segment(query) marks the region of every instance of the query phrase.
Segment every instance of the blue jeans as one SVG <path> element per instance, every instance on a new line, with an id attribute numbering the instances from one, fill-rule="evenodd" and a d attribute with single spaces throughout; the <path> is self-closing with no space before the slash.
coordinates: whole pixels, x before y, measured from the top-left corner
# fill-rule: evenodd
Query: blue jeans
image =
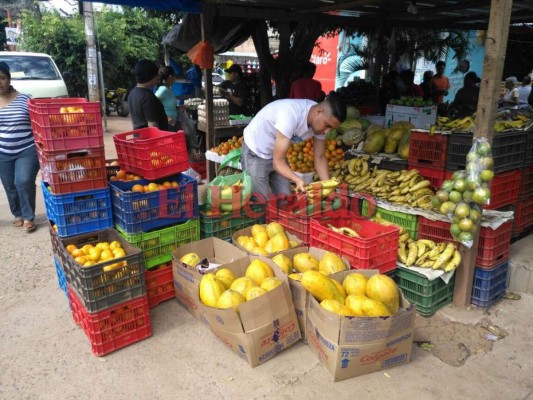
<path id="1" fill-rule="evenodd" d="M 0 153 L 0 178 L 8 199 L 10 210 L 13 216 L 28 221 L 33 221 L 35 216 L 36 192 L 36 177 L 39 170 L 39 164 L 35 146 L 16 154 L 10 154 Z"/>

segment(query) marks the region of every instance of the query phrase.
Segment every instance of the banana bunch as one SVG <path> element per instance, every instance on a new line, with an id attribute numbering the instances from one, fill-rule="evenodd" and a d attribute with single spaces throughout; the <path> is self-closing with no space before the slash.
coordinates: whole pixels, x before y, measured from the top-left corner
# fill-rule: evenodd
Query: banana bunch
<path id="1" fill-rule="evenodd" d="M 314 182 L 305 186 L 304 188 L 306 191 L 307 199 L 311 201 L 316 199 L 320 200 L 320 199 L 324 198 L 335 190 L 338 186 L 340 182 L 335 178 L 330 179 L 322 181 Z"/>
<path id="2" fill-rule="evenodd" d="M 475 116 L 469 116 L 459 119 L 451 119 L 448 117 L 438 117 L 436 123 L 437 127 L 438 127 L 442 130 L 448 130 L 454 132 L 468 132 L 474 127 L 475 123 Z"/>
<path id="3" fill-rule="evenodd" d="M 399 242 L 401 242 L 405 243 L 408 241 L 412 241 L 412 240 L 409 233 L 405 227 L 395 224 L 382 218 L 379 212 L 377 212 L 373 218 L 371 220 L 382 225 L 387 226 L 394 226 L 398 228 L 399 230 Z"/>
<path id="4" fill-rule="evenodd" d="M 346 227 L 342 227 L 338 228 L 330 224 L 328 224 L 328 228 L 333 231 L 337 233 L 339 233 L 349 237 L 360 237 L 360 235 L 354 230 L 350 228 Z"/>
<path id="5" fill-rule="evenodd" d="M 414 241 L 409 239 L 405 241 L 399 241 L 398 254 L 398 260 L 406 266 L 416 266 L 422 268 L 430 268 L 435 270 L 440 269 L 449 272 L 457 268 L 461 262 L 461 257 L 460 253 L 455 247 L 453 243 L 442 242 L 437 244 L 431 240 L 425 239 L 421 239 Z"/>
<path id="6" fill-rule="evenodd" d="M 517 115 L 517 119 L 511 120 L 500 120 L 495 122 L 494 127 L 494 132 L 501 132 L 507 130 L 518 130 L 524 127 L 529 121 L 526 116 L 522 115 Z"/>

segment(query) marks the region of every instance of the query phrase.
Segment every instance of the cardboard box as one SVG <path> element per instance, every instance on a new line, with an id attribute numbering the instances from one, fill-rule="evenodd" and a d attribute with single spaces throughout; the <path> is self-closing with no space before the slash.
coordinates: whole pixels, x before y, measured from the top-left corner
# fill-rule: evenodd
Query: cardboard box
<path id="1" fill-rule="evenodd" d="M 435 124 L 437 115 L 437 107 L 435 106 L 411 107 L 388 104 L 386 110 L 384 126 L 388 128 L 396 121 L 410 121 L 416 128 L 429 129 L 429 126 Z"/>
<path id="2" fill-rule="evenodd" d="M 246 269 L 253 259 L 258 258 L 268 263 L 278 278 L 282 281 L 281 285 L 252 301 L 239 304 L 239 313 L 235 312 L 233 308 L 223 309 L 201 306 L 210 328 L 216 336 L 234 352 L 254 367 L 263 363 L 274 357 L 278 353 L 298 342 L 301 337 L 301 333 L 293 304 L 287 276 L 269 259 L 256 256 L 247 256 L 224 266 L 232 270 L 236 276 L 244 276 Z"/>
<path id="3" fill-rule="evenodd" d="M 362 375 L 409 362 L 411 355 L 415 317 L 415 307 L 408 302 L 401 293 L 401 310 L 392 317 L 342 317 L 323 309 L 312 296 L 309 300 L 306 334 L 310 349 L 316 354 L 333 377 L 334 381 L 338 381 Z M 340 281 L 351 271 L 343 271 L 331 277 Z M 367 276 L 371 276 L 378 271 L 362 270 L 357 270 Z"/>
<path id="4" fill-rule="evenodd" d="M 291 291 L 292 299 L 295 309 L 302 337 L 301 340 L 305 343 L 307 343 L 306 335 L 307 315 L 307 311 L 310 294 L 303 286 L 300 282 L 289 278 L 289 284 Z M 281 252 L 292 260 L 295 255 L 301 253 L 309 253 L 319 259 L 328 251 L 313 247 L 299 247 L 293 249 Z M 342 258 L 349 271 L 350 268 L 349 262 L 344 258 Z"/>
<path id="5" fill-rule="evenodd" d="M 247 254 L 226 241 L 212 237 L 180 246 L 173 251 L 173 277 L 176 297 L 195 318 L 207 325 L 209 324 L 203 312 L 198 295 L 198 287 L 202 274 L 196 270 L 182 263 L 179 259 L 184 255 L 193 252 L 197 253 L 201 257 L 207 257 L 210 263 L 216 266 L 230 263 L 239 258 L 244 258 Z"/>
<path id="6" fill-rule="evenodd" d="M 237 231 L 232 235 L 232 242 L 236 247 L 250 255 L 255 255 L 247 251 L 244 247 L 237 243 L 237 238 L 240 236 L 252 236 L 252 226 L 244 229 Z M 303 246 L 302 240 L 295 236 L 291 234 L 287 233 L 288 240 L 294 240 L 297 244 L 296 248 Z M 268 256 L 270 258 L 282 252 L 269 253 Z M 262 225 L 265 227 L 268 225 L 264 224 Z"/>

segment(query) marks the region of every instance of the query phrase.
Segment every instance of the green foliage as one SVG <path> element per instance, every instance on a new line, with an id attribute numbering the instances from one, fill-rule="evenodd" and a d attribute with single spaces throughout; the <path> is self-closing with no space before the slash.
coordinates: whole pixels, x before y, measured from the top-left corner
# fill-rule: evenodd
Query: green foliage
<path id="1" fill-rule="evenodd" d="M 133 67 L 137 60 L 144 58 L 154 60 L 163 58 L 163 48 L 161 44 L 161 39 L 170 29 L 172 25 L 170 21 L 157 18 L 148 18 L 146 13 L 143 9 L 125 7 L 119 12 L 104 6 L 100 12 L 95 12 L 95 32 L 97 43 L 97 49 L 101 52 L 104 81 L 106 87 L 111 88 L 123 87 L 128 88 L 134 84 Z M 23 13 L 22 24 L 24 31 L 23 43 L 25 51 L 31 51 L 48 53 L 53 57 L 62 73 L 68 72 L 75 78 L 67 81 L 70 96 L 86 97 L 87 93 L 86 44 L 84 32 L 84 22 L 81 16 L 62 17 L 57 11 L 43 11 L 40 15 L 31 11 Z"/>

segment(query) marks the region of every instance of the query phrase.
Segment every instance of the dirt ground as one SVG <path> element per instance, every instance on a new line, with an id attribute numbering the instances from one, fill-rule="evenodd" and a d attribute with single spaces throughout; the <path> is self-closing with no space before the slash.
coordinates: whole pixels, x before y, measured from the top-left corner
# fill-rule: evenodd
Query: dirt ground
<path id="1" fill-rule="evenodd" d="M 4 191 L 0 188 L 0 267 L 2 271 L 0 278 L 0 399 L 230 399 L 379 399 L 447 399 L 522 400 L 533 399 L 533 337 L 531 322 L 533 295 L 523 293 L 519 301 L 503 300 L 487 310 L 471 307 L 465 310 L 449 305 L 430 318 L 417 317 L 415 340 L 421 344 L 413 347 L 412 361 L 406 365 L 334 383 L 315 355 L 303 343 L 298 343 L 264 364 L 253 369 L 228 349 L 204 326 L 198 322 L 175 300 L 166 301 L 150 311 L 153 335 L 149 338 L 103 357 L 94 357 L 85 333 L 74 323 L 65 294 L 58 287 L 42 195 L 38 186 L 36 222 L 41 226 L 31 235 L 13 227 Z M 112 134 L 131 129 L 129 118 L 111 117 L 108 121 L 109 132 L 105 133 L 107 158 L 114 157 Z M 533 236 L 512 244 L 511 254 L 520 253 L 523 259 L 532 260 Z"/>

